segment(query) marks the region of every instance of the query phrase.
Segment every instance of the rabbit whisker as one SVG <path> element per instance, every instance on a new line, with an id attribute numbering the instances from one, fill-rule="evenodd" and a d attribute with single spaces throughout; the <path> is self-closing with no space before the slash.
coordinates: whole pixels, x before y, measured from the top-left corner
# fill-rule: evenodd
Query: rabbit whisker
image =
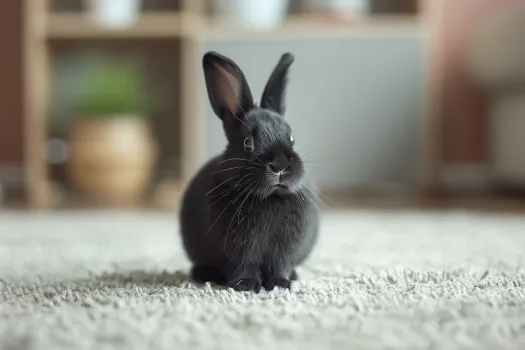
<path id="1" fill-rule="evenodd" d="M 332 145 L 328 146 L 326 146 L 318 148 L 314 150 L 310 151 L 305 154 L 302 154 L 301 157 L 306 157 L 306 156 L 320 151 L 328 148 L 335 147 Z"/>
<path id="2" fill-rule="evenodd" d="M 230 187 L 232 188 L 227 188 L 221 192 L 220 193 L 209 195 L 210 199 L 213 199 L 219 196 L 226 195 L 229 193 L 234 191 L 235 189 L 235 187 Z M 215 204 L 214 202 L 213 204 Z"/>
<path id="3" fill-rule="evenodd" d="M 233 167 L 225 169 L 220 170 L 215 172 L 210 173 L 212 174 L 215 174 L 236 169 L 249 169 L 254 167 L 246 166 L 236 166 L 238 167 Z"/>
<path id="4" fill-rule="evenodd" d="M 216 195 L 211 196 L 214 197 L 219 196 L 222 194 L 224 194 L 220 198 L 211 204 L 210 205 L 207 209 L 208 209 L 212 206 L 218 202 L 223 198 L 235 190 L 236 188 L 242 180 L 252 174 L 253 173 L 248 173 L 250 174 L 247 174 L 242 178 L 231 188 L 220 193 Z"/>
<path id="5" fill-rule="evenodd" d="M 237 212 L 236 210 L 235 212 L 231 219 L 230 218 L 230 223 L 226 231 L 226 233 L 224 241 L 223 248 L 226 248 L 226 244 L 228 240 L 228 238 L 233 220 Z M 243 191 L 238 194 L 234 200 L 236 201 L 238 197 L 239 199 L 240 197 L 248 187 L 246 185 L 246 187 Z"/>
<path id="6" fill-rule="evenodd" d="M 325 201 L 326 200 L 326 201 L 330 202 L 333 206 L 334 202 L 332 200 L 320 191 L 317 191 L 317 193 L 325 199 L 325 200 L 322 200 L 325 205 L 329 207 Z"/>
<path id="7" fill-rule="evenodd" d="M 259 191 L 255 191 L 255 193 L 253 193 L 253 197 L 252 202 L 250 208 L 250 213 L 253 209 L 253 206 L 256 199 L 260 201 L 262 198 Z"/>
<path id="8" fill-rule="evenodd" d="M 254 156 L 255 160 L 257 160 L 259 164 L 263 167 L 265 167 L 265 164 L 259 156 L 255 155 Z"/>
<path id="9" fill-rule="evenodd" d="M 255 183 L 255 181 L 253 181 L 253 182 L 245 186 L 245 188 L 239 194 L 237 198 L 241 196 L 245 193 L 246 193 L 246 195 L 244 199 L 238 207 L 234 213 L 230 221 L 230 223 L 226 231 L 226 235 L 224 243 L 224 247 L 225 247 L 227 240 L 227 238 L 231 229 L 234 220 L 236 216 L 239 218 L 244 203 L 250 194 L 250 192 L 253 187 Z M 238 225 L 240 224 L 238 219 Z"/>
<path id="10" fill-rule="evenodd" d="M 246 118 L 246 113 L 239 102 L 237 98 L 236 98 L 234 94 L 233 97 L 235 101 L 243 113 L 245 118 Z M 233 113 L 231 114 L 240 122 L 249 130 L 251 130 L 251 128 L 243 121 L 239 118 Z"/>
<path id="11" fill-rule="evenodd" d="M 319 201 L 324 205 L 327 207 L 329 207 L 326 202 L 319 197 L 314 191 L 307 186 L 304 187 Z M 316 206 L 319 211 L 320 209 L 316 202 L 311 198 L 309 198 L 312 204 Z"/>
<path id="12" fill-rule="evenodd" d="M 254 203 L 256 198 L 257 198 L 257 194 L 255 192 L 252 197 L 253 197 L 252 202 L 250 206 L 250 212 L 252 212 Z"/>
<path id="13" fill-rule="evenodd" d="M 207 196 L 216 189 L 223 185 L 225 183 L 240 176 L 241 175 L 236 175 L 222 182 L 218 185 L 216 186 L 205 194 L 205 196 Z"/>
<path id="14" fill-rule="evenodd" d="M 303 194 L 303 198 L 304 202 L 305 203 L 309 202 L 310 203 L 318 209 L 316 210 L 321 210 L 315 201 L 312 197 L 305 194 Z M 305 211 L 306 213 L 306 210 Z"/>
<path id="15" fill-rule="evenodd" d="M 247 177 L 253 174 L 253 172 L 252 174 L 251 172 L 247 174 L 236 183 L 233 187 L 234 188 L 236 188 L 241 182 L 243 180 Z"/>
<path id="16" fill-rule="evenodd" d="M 307 185 L 310 184 L 310 185 L 315 182 L 311 180 L 308 176 L 304 175 L 304 177 L 306 181 L 305 181 Z M 323 194 L 319 189 L 316 189 L 315 193 L 318 193 L 323 196 L 330 201 L 331 201 L 328 197 Z M 305 187 L 308 187 L 311 191 L 311 188 L 307 186 Z"/>
<path id="17" fill-rule="evenodd" d="M 246 113 L 244 109 L 243 109 L 236 96 L 235 93 L 231 95 L 232 96 L 234 100 L 239 107 L 243 113 L 245 118 L 246 118 Z M 239 118 L 231 111 L 229 112 L 240 122 L 249 130 L 251 130 L 251 129 L 244 121 Z M 233 92 L 234 89 L 230 86 L 232 85 L 228 82 L 228 83 Z"/>
<path id="18" fill-rule="evenodd" d="M 240 122 L 249 130 L 251 130 L 251 128 L 243 121 L 235 115 L 232 113 L 233 116 Z M 243 112 L 246 117 L 246 114 L 242 108 L 242 106 L 241 108 L 238 102 L 237 103 Z"/>
<path id="19" fill-rule="evenodd" d="M 239 220 L 240 211 L 242 208 L 245 202 L 249 196 L 251 194 L 253 198 L 252 201 L 252 205 L 250 208 L 250 213 L 253 207 L 253 203 L 255 199 L 258 195 L 257 193 L 253 193 L 252 190 L 257 184 L 257 180 L 254 180 L 251 184 L 250 189 L 251 190 L 247 193 L 245 198 L 241 203 L 238 209 L 239 213 L 239 215 L 237 216 L 238 220 L 238 225 L 239 225 L 244 221 L 244 217 L 243 220 Z M 241 235 L 237 235 L 231 244 L 234 245 L 240 237 L 242 237 Z M 235 214 L 232 218 L 232 222 L 235 217 L 235 215 L 237 215 L 237 210 Z"/>
<path id="20" fill-rule="evenodd" d="M 299 193 L 298 198 L 301 202 L 304 205 L 301 207 L 304 214 L 307 214 L 307 209 L 306 211 L 305 205 L 307 201 L 306 195 L 304 193 L 300 192 Z"/>
<path id="21" fill-rule="evenodd" d="M 324 161 L 337 160 L 340 158 L 332 157 L 326 157 L 328 158 L 314 159 L 307 159 L 302 162 L 304 163 L 310 163 Z"/>
<path id="22" fill-rule="evenodd" d="M 209 231 L 210 231 L 220 218 L 222 215 L 230 205 L 236 201 L 240 196 L 239 193 L 234 199 L 230 200 L 230 201 L 221 212 L 209 228 L 204 235 L 205 237 Z"/>
<path id="23" fill-rule="evenodd" d="M 225 162 L 237 160 L 251 162 L 249 163 L 253 163 L 254 162 L 248 159 L 242 158 L 229 158 L 231 159 L 227 159 L 222 161 L 216 164 L 219 165 L 225 163 Z"/>
<path id="24" fill-rule="evenodd" d="M 244 199 L 241 203 L 239 209 L 239 213 L 240 215 L 240 208 L 241 210 L 243 206 L 246 201 L 249 197 L 250 194 L 252 194 L 252 190 L 255 186 L 256 184 L 256 180 L 254 180 L 251 184 L 249 188 L 249 190 Z M 237 221 L 239 226 L 243 220 L 240 220 L 240 216 L 239 215 L 237 216 L 238 221 Z"/>

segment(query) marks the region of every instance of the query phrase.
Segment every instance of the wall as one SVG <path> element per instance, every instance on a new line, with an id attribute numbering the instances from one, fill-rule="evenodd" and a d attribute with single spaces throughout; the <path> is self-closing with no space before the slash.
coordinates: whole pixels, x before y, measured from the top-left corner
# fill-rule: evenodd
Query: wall
<path id="1" fill-rule="evenodd" d="M 419 132 L 422 95 L 424 90 L 422 83 L 422 69 L 424 61 L 421 38 L 417 35 L 375 35 L 351 36 L 343 38 L 303 39 L 214 40 L 206 43 L 204 50 L 216 50 L 230 57 L 239 64 L 247 76 L 255 99 L 259 100 L 264 85 L 281 54 L 285 51 L 291 51 L 297 57 L 290 71 L 290 80 L 287 97 L 287 118 L 294 130 L 297 148 L 304 154 L 311 152 L 305 159 L 314 165 L 308 168 L 311 177 L 324 189 L 347 190 L 367 188 L 387 184 L 415 186 L 418 153 L 421 143 Z M 204 80 L 201 72 L 201 100 L 206 112 L 203 118 L 205 149 L 204 159 L 221 152 L 225 144 L 223 133 L 219 120 L 212 112 L 204 86 Z"/>

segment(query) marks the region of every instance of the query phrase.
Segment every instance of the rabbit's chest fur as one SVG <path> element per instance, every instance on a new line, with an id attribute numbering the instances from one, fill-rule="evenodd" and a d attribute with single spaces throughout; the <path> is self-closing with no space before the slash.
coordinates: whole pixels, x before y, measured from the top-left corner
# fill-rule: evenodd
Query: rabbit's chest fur
<path id="1" fill-rule="evenodd" d="M 301 240 L 307 234 L 308 216 L 303 213 L 309 210 L 309 205 L 302 200 L 300 194 L 292 194 L 284 196 L 271 196 L 262 201 L 252 197 L 248 197 L 245 202 L 224 210 L 230 201 L 223 201 L 214 209 L 210 211 L 210 222 L 217 220 L 213 234 L 220 243 L 221 250 L 226 260 L 232 256 L 248 259 L 261 262 L 278 256 L 282 257 L 289 256 L 292 260 L 295 256 L 294 252 L 301 244 Z"/>

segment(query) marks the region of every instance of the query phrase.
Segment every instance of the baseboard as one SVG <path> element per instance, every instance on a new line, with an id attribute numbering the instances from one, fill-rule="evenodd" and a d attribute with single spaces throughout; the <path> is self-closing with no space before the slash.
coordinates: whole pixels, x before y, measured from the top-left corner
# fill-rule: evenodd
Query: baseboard
<path id="1" fill-rule="evenodd" d="M 441 183 L 445 190 L 458 191 L 475 191 L 488 190 L 490 186 L 491 180 L 490 172 L 488 166 L 483 163 L 465 163 L 463 164 L 444 166 L 441 173 Z"/>

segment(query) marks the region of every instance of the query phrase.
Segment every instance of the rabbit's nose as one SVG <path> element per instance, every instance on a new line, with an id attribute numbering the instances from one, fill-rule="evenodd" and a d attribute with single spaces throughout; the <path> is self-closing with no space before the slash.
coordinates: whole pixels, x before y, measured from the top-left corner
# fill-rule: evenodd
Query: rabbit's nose
<path id="1" fill-rule="evenodd" d="M 268 166 L 272 172 L 276 173 L 276 174 L 284 172 L 286 169 L 290 164 L 290 160 L 284 155 L 280 155 L 276 157 L 268 164 Z"/>

